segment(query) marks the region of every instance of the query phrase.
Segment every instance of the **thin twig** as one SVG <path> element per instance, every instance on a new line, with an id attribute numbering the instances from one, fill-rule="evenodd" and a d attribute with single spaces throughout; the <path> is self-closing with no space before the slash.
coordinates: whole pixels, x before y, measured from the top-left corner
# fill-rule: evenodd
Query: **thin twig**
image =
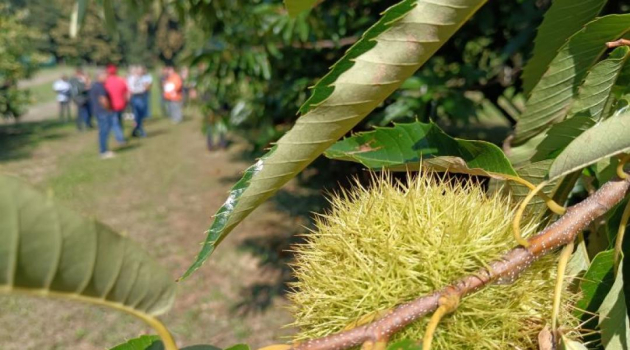
<path id="1" fill-rule="evenodd" d="M 509 282 L 514 280 L 535 261 L 546 254 L 575 240 L 576 236 L 594 220 L 604 214 L 623 199 L 630 187 L 630 179 L 623 180 L 617 179 L 605 184 L 595 193 L 582 202 L 567 209 L 566 214 L 538 234 L 528 239 L 529 247 L 518 246 L 505 254 L 501 259 L 491 262 L 488 269 L 482 268 L 475 273 L 465 277 L 440 290 L 428 295 L 422 296 L 410 302 L 401 305 L 392 310 L 388 315 L 376 321 L 347 331 L 293 345 L 292 350 L 343 350 L 368 342 L 376 342 L 383 339 L 388 339 L 394 334 L 413 322 L 437 309 L 440 298 L 455 296 L 461 298 L 494 282 Z"/>
<path id="2" fill-rule="evenodd" d="M 630 46 L 630 40 L 626 39 L 620 39 L 618 40 L 610 42 L 607 42 L 606 45 L 609 48 L 614 48 L 622 46 Z"/>

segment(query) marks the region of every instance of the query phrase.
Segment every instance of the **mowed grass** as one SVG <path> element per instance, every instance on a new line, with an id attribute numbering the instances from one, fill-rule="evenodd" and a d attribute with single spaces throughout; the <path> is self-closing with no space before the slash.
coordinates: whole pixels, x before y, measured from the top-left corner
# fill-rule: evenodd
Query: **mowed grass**
<path id="1" fill-rule="evenodd" d="M 0 171 L 17 175 L 44 191 L 51 191 L 55 198 L 85 215 L 94 217 L 141 244 L 153 256 L 164 265 L 174 279 L 180 276 L 194 259 L 212 216 L 225 199 L 226 192 L 250 163 L 239 158 L 244 146 L 237 142 L 228 152 L 210 153 L 205 149 L 205 141 L 200 131 L 202 123 L 196 118 L 175 126 L 165 119 L 152 118 L 147 125 L 148 139 L 132 140 L 126 148 L 116 149 L 117 157 L 109 160 L 98 159 L 96 132 L 77 133 L 71 126 L 52 123 L 29 129 L 30 133 L 12 144 L 11 155 L 0 159 Z M 301 222 L 269 202 L 261 207 L 230 236 L 198 273 L 181 283 L 173 310 L 162 317 L 181 345 L 208 344 L 224 347 L 239 342 L 249 343 L 254 348 L 278 342 L 292 331 L 281 327 L 291 321 L 281 297 L 271 296 L 271 307 L 259 308 L 254 305 L 260 297 L 256 292 L 259 285 L 273 285 L 281 283 L 281 273 L 276 268 L 264 265 L 259 257 L 244 248 L 244 242 L 256 242 L 264 252 L 266 242 L 281 240 L 300 230 Z M 0 350 L 55 349 L 98 350 L 106 349 L 140 334 L 153 333 L 146 325 L 130 316 L 111 310 L 64 301 L 3 295 L 0 299 Z M 0 141 L 8 145 L 10 136 L 0 130 Z M 128 123 L 125 132 L 131 131 Z"/>

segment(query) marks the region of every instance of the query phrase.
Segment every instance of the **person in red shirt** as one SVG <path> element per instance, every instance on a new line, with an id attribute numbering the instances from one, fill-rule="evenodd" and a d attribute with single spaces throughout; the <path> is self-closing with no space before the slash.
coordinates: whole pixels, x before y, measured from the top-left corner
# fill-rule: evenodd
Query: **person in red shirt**
<path id="1" fill-rule="evenodd" d="M 111 109 L 116 115 L 112 126 L 116 140 L 121 144 L 125 143 L 123 132 L 123 125 L 122 114 L 127 106 L 127 104 L 129 93 L 127 84 L 125 79 L 117 75 L 117 67 L 111 64 L 106 67 L 108 77 L 104 84 L 105 89 L 109 97 Z"/>

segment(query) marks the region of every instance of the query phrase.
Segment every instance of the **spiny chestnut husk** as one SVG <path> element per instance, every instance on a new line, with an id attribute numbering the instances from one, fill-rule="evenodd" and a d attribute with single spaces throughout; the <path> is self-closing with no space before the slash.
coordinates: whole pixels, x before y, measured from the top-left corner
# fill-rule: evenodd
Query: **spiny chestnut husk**
<path id="1" fill-rule="evenodd" d="M 361 319 L 444 287 L 454 280 L 476 271 L 488 262 L 498 258 L 515 245 L 511 225 L 514 214 L 514 205 L 499 195 L 486 195 L 480 186 L 469 182 L 446 181 L 430 173 L 423 173 L 403 183 L 396 183 L 386 175 L 375 177 L 369 189 L 358 184 L 352 190 L 342 192 L 331 199 L 332 207 L 328 214 L 316 216 L 316 228 L 305 237 L 305 243 L 295 246 L 296 258 L 293 266 L 297 280 L 292 286 L 290 307 L 295 317 L 294 325 L 300 330 L 294 339 L 298 341 L 325 336 L 339 331 Z M 551 318 L 558 254 L 550 254 L 535 263 L 511 284 L 490 286 L 464 298 L 456 311 L 443 319 L 437 329 L 433 343 L 435 349 L 538 349 L 536 337 Z M 571 313 L 577 295 L 565 287 L 559 317 L 561 328 L 569 336 L 575 336 L 579 321 Z M 409 326 L 390 340 L 404 338 L 421 339 L 428 321 L 426 317 Z M 536 229 L 531 222 L 522 229 L 527 236 Z"/>

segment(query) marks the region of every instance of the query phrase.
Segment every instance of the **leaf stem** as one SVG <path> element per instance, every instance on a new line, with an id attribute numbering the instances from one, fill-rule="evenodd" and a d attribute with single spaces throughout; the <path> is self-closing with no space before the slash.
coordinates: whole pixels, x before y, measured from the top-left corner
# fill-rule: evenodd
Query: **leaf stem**
<path id="1" fill-rule="evenodd" d="M 10 285 L 0 287 L 0 294 L 21 294 L 29 296 L 46 297 L 78 301 L 99 306 L 103 306 L 125 312 L 142 320 L 156 331 L 160 337 L 164 345 L 164 350 L 179 350 L 171 334 L 161 321 L 154 316 L 132 308 L 121 303 L 107 300 L 103 298 L 99 298 L 87 296 L 75 293 L 67 293 L 44 289 L 34 289 L 19 287 Z"/>
<path id="2" fill-rule="evenodd" d="M 562 215 L 566 212 L 566 208 L 557 203 L 543 192 L 537 194 L 544 200 L 548 207 L 551 211 L 558 215 Z M 503 177 L 523 185 L 527 187 L 532 191 L 536 190 L 537 186 L 528 181 L 521 177 L 515 176 L 506 175 L 502 174 Z"/>
<path id="3" fill-rule="evenodd" d="M 557 278 L 554 293 L 554 297 L 552 309 L 552 334 L 555 336 L 557 333 L 557 320 L 559 312 L 562 295 L 562 288 L 564 283 L 564 279 L 567 265 L 574 248 L 574 242 L 572 241 L 564 247 L 561 253 L 560 258 L 558 263 Z"/>
<path id="4" fill-rule="evenodd" d="M 517 211 L 513 220 L 513 231 L 514 237 L 518 244 L 522 245 L 524 247 L 528 247 L 529 245 L 528 241 L 522 237 L 520 230 L 520 223 L 525 210 L 527 206 L 533 197 L 540 192 L 540 190 L 548 183 L 544 181 L 539 184 L 539 185 L 534 187 L 528 194 L 521 203 Z"/>
<path id="5" fill-rule="evenodd" d="M 623 245 L 623 241 L 626 229 L 627 224 L 630 218 L 630 201 L 629 199 L 623 211 L 616 238 L 614 252 L 614 268 L 615 276 L 620 262 L 620 258 L 622 251 Z"/>
<path id="6" fill-rule="evenodd" d="M 172 335 L 166 327 L 158 318 L 145 314 L 135 314 L 133 315 L 142 319 L 146 323 L 154 329 L 160 337 L 164 346 L 164 350 L 179 350 Z"/>
<path id="7" fill-rule="evenodd" d="M 618 40 L 610 42 L 607 42 L 606 45 L 609 48 L 614 48 L 622 46 L 630 46 L 630 40 L 621 38 L 623 39 L 621 39 Z"/>
<path id="8" fill-rule="evenodd" d="M 454 294 L 451 294 L 446 296 L 441 297 L 439 301 L 440 306 L 438 308 L 434 313 L 431 318 L 427 326 L 423 339 L 423 350 L 430 350 L 433 338 L 438 325 L 442 318 L 447 314 L 452 312 L 456 310 L 459 304 L 460 299 L 458 295 Z"/>

